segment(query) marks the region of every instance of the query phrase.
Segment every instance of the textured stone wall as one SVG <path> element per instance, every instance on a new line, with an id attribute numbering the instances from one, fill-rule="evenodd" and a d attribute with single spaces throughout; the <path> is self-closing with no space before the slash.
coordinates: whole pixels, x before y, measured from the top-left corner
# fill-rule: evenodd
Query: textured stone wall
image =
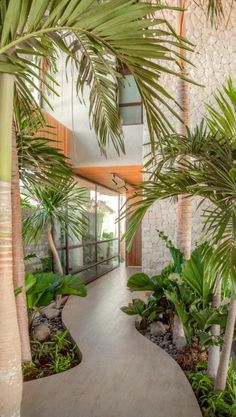
<path id="1" fill-rule="evenodd" d="M 188 66 L 188 75 L 197 82 L 204 85 L 204 87 L 199 87 L 189 84 L 188 89 L 189 95 L 190 117 L 190 127 L 193 127 L 200 122 L 206 111 L 205 103 L 214 103 L 213 95 L 222 84 L 226 82 L 227 77 L 230 75 L 236 84 L 236 25 L 232 23 L 236 21 L 236 5 L 234 8 L 229 19 L 228 18 L 227 0 L 223 0 L 226 6 L 225 21 L 219 24 L 217 28 L 212 28 L 209 22 L 207 22 L 205 11 L 197 6 L 193 0 L 189 0 L 185 19 L 186 25 L 186 36 L 195 46 L 194 53 L 188 53 L 188 57 L 195 66 Z M 143 270 L 147 273 L 154 274 L 160 270 L 169 260 L 168 252 L 165 248 L 164 243 L 159 239 L 156 229 L 163 230 L 171 239 L 175 244 L 176 234 L 176 206 L 167 201 L 163 201 L 155 204 L 147 213 L 143 222 L 143 234 L 142 238 L 143 242 L 142 252 L 143 256 Z M 199 238 L 201 227 L 201 212 L 195 210 L 198 202 L 194 201 L 193 218 L 192 247 Z M 178 99 L 179 80 L 168 75 L 162 75 L 162 84 L 167 88 L 171 95 Z M 177 12 L 166 12 L 166 16 L 175 28 L 177 30 L 179 23 Z M 148 141 L 148 131 L 146 127 L 144 130 L 144 143 Z M 174 0 L 165 2 L 172 6 L 177 5 Z M 176 121 L 171 116 L 170 119 L 177 129 Z"/>

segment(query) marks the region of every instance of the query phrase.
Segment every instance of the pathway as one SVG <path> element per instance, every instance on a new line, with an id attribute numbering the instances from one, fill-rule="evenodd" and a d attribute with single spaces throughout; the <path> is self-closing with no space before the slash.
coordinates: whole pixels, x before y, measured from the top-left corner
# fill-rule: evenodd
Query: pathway
<path id="1" fill-rule="evenodd" d="M 126 287 L 127 277 L 134 273 L 134 269 L 121 267 L 88 285 L 88 294 L 87 298 L 71 297 L 64 308 L 63 319 L 72 336 L 79 346 L 83 356 L 82 363 L 78 366 L 66 372 L 24 384 L 24 390 L 22 410 L 22 417 L 201 417 L 201 413 L 191 388 L 183 372 L 176 362 L 166 353 L 143 336 L 135 329 L 133 319 L 120 311 L 121 306 L 126 305 L 131 296 Z"/>

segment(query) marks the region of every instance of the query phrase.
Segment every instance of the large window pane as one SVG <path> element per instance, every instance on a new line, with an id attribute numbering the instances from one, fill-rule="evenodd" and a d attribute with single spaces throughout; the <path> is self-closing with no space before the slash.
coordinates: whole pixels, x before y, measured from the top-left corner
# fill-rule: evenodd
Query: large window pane
<path id="1" fill-rule="evenodd" d="M 84 218 L 86 223 L 86 229 L 85 234 L 81 237 L 75 238 L 74 236 L 70 236 L 69 239 L 69 246 L 73 246 L 77 244 L 81 244 L 85 242 L 91 241 L 95 241 L 95 216 L 96 194 L 96 188 L 95 184 L 81 178 L 76 178 L 77 183 L 80 188 L 85 188 L 87 193 L 88 202 L 86 203 L 85 210 L 85 214 Z"/>
<path id="2" fill-rule="evenodd" d="M 120 114 L 122 122 L 122 125 L 136 125 L 141 124 L 143 123 L 142 118 L 142 104 L 136 104 L 134 105 L 130 105 L 120 106 Z"/>
<path id="3" fill-rule="evenodd" d="M 105 262 L 98 265 L 97 266 L 97 276 L 99 276 L 111 270 L 119 265 L 119 258 L 117 257 Z"/>
<path id="4" fill-rule="evenodd" d="M 130 75 L 125 75 L 123 79 L 122 80 L 120 88 L 120 103 L 122 104 L 134 102 L 141 102 L 141 97 L 136 83 L 134 79 L 133 75 L 129 74 Z"/>
<path id="5" fill-rule="evenodd" d="M 118 223 L 115 222 L 118 216 L 118 193 L 100 186 L 98 186 L 97 189 L 97 240 L 113 239 L 118 237 Z"/>
<path id="6" fill-rule="evenodd" d="M 86 268 L 86 267 L 96 263 L 96 254 L 95 245 L 88 245 L 83 247 L 75 248 L 70 248 L 69 251 L 70 268 L 69 269 L 70 274 L 76 273 L 80 270 Z"/>
<path id="7" fill-rule="evenodd" d="M 97 244 L 97 252 L 98 262 L 99 262 L 112 257 L 113 256 L 118 255 L 118 240 L 112 240 L 114 241 L 109 241 Z"/>

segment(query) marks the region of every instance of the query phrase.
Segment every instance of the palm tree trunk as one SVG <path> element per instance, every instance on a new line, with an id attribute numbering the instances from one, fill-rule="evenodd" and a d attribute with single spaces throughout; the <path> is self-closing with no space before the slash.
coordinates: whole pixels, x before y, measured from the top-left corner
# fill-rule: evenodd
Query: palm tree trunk
<path id="1" fill-rule="evenodd" d="M 177 246 L 182 252 L 185 259 L 189 259 L 191 255 L 191 244 L 192 222 L 192 198 L 185 195 L 178 196 L 177 211 Z M 180 94 L 181 114 L 182 122 L 180 128 L 181 132 L 180 133 L 184 135 L 186 134 L 186 129 L 189 124 L 189 109 L 188 86 L 184 80 L 180 79 L 179 81 L 180 85 L 179 87 Z M 179 318 L 175 317 L 174 323 L 173 340 L 178 349 L 182 348 L 186 342 L 184 335 L 183 325 Z M 180 36 L 184 36 L 185 32 L 185 12 L 183 11 L 180 16 L 179 30 Z M 183 75 L 186 75 L 185 61 L 183 59 L 185 55 L 185 50 L 180 49 L 180 59 L 181 71 Z M 184 9 L 187 4 L 187 0 L 178 0 L 178 6 Z M 180 169 L 184 169 L 182 165 L 185 161 L 180 161 L 181 165 Z"/>
<path id="2" fill-rule="evenodd" d="M 223 345 L 222 352 L 220 356 L 220 361 L 216 378 L 215 383 L 215 390 L 224 390 L 226 386 L 228 368 L 230 357 L 232 344 L 233 340 L 234 332 L 236 317 L 236 310 L 235 287 L 234 285 L 232 292 L 227 322 Z"/>
<path id="3" fill-rule="evenodd" d="M 183 254 L 185 259 L 189 259 L 191 255 L 191 244 L 192 222 L 192 198 L 185 195 L 181 195 L 178 197 L 177 214 L 177 247 L 181 250 Z M 180 84 L 179 88 L 180 96 L 181 114 L 182 122 L 180 126 L 180 132 L 182 135 L 186 135 L 186 131 L 189 124 L 189 103 L 188 86 L 186 81 L 179 79 Z M 185 11 L 183 11 L 180 16 L 179 30 L 180 36 L 185 36 Z M 185 50 L 180 48 L 180 61 L 181 71 L 182 75 L 186 76 L 186 68 L 184 59 L 185 55 Z M 187 0 L 179 0 L 178 4 L 181 8 L 185 9 L 187 5 Z M 186 157 L 185 160 L 181 160 L 181 165 L 180 169 L 184 169 L 182 165 L 186 161 Z"/>
<path id="4" fill-rule="evenodd" d="M 0 415 L 6 417 L 19 417 L 22 391 L 21 355 L 20 340 L 17 317 L 13 281 L 12 229 L 11 192 L 11 162 L 12 154 L 11 150 L 12 136 L 13 103 L 14 85 L 14 79 L 12 75 L 4 74 L 0 74 L 0 209 L 1 213 L 0 220 L 0 292 L 1 296 L 0 309 L 0 321 L 1 325 L 0 338 Z"/>
<path id="5" fill-rule="evenodd" d="M 209 377 L 215 382 L 216 377 L 219 365 L 220 357 L 220 346 L 215 345 L 215 346 L 210 347 L 208 353 L 208 365 L 207 372 Z M 216 289 L 213 298 L 212 307 L 216 308 L 220 307 L 221 301 L 221 279 L 222 278 L 218 277 L 216 285 Z M 220 325 L 213 325 L 211 329 L 211 333 L 213 337 L 216 337 L 220 336 Z"/>
<path id="6" fill-rule="evenodd" d="M 48 225 L 47 230 L 47 234 L 49 246 L 52 252 L 54 261 L 56 266 L 57 272 L 61 275 L 65 274 L 64 273 L 60 258 L 57 251 L 53 238 L 52 233 L 52 229 L 51 225 Z M 56 307 L 59 308 L 60 308 L 62 299 L 62 296 L 61 295 L 57 295 L 56 300 Z"/>
<path id="7" fill-rule="evenodd" d="M 12 207 L 12 217 L 13 227 L 12 231 L 13 245 L 13 278 L 14 288 L 22 288 L 22 291 L 16 297 L 16 303 L 18 323 L 21 342 L 21 347 L 22 361 L 26 362 L 31 360 L 31 354 L 29 336 L 29 328 L 26 299 L 25 286 L 24 249 L 23 251 L 22 228 L 22 222 L 20 202 L 19 168 L 18 167 L 18 158 L 16 140 L 16 134 L 15 125 L 13 122 L 12 129 L 12 180 L 11 185 Z"/>

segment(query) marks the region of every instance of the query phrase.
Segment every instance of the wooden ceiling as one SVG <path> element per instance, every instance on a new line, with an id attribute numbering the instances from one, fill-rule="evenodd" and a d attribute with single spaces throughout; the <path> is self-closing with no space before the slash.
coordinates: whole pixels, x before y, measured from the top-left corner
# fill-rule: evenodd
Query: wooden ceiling
<path id="1" fill-rule="evenodd" d="M 88 179 L 94 182 L 105 186 L 117 191 L 119 187 L 123 186 L 125 181 L 128 188 L 132 188 L 132 186 L 138 185 L 142 180 L 142 172 L 143 167 L 140 165 L 131 165 L 129 166 L 122 166 L 84 167 L 78 167 L 74 168 L 74 172 L 78 175 Z M 115 176 L 115 180 L 117 183 L 117 185 L 112 181 L 113 177 L 113 173 Z M 124 189 L 119 189 L 120 192 L 127 191 Z"/>

